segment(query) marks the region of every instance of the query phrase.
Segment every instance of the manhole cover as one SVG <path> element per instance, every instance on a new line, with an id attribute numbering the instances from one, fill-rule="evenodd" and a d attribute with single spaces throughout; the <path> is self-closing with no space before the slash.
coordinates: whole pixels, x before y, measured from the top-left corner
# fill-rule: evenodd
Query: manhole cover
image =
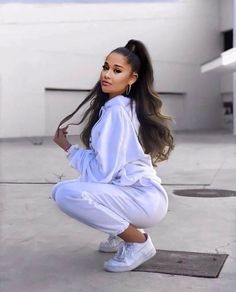
<path id="1" fill-rule="evenodd" d="M 147 261 L 133 271 L 150 272 L 163 273 L 167 274 L 180 275 L 202 277 L 211 278 L 215 278 L 219 276 L 221 270 L 229 254 L 201 253 L 197 252 L 179 251 L 157 250 L 156 255 L 151 259 Z"/>
<path id="2" fill-rule="evenodd" d="M 236 191 L 219 189 L 177 189 L 179 190 L 174 190 L 173 193 L 180 196 L 195 197 L 211 198 L 216 197 L 229 197 L 236 196 Z"/>

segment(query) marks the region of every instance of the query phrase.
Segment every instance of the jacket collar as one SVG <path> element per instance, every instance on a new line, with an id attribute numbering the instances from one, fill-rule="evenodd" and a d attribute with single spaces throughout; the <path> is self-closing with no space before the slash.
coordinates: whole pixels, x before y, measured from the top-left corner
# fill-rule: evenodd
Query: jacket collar
<path id="1" fill-rule="evenodd" d="M 110 99 L 104 104 L 104 108 L 106 108 L 110 107 L 114 105 L 122 105 L 126 107 L 130 102 L 130 98 L 126 97 L 122 95 L 118 95 Z"/>

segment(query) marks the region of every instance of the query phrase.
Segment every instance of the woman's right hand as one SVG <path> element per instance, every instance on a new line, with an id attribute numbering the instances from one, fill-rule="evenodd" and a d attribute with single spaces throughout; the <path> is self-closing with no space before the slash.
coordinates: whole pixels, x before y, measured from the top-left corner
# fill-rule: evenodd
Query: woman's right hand
<path id="1" fill-rule="evenodd" d="M 53 141 L 60 147 L 64 150 L 67 151 L 70 147 L 71 145 L 67 139 L 67 133 L 68 133 L 67 131 L 68 125 L 65 127 L 59 127 L 56 132 L 54 136 Z"/>

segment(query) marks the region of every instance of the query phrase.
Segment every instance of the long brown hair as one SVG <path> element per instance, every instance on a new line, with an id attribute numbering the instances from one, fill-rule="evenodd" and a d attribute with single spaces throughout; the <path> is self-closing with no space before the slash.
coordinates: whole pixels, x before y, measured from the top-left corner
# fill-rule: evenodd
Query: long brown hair
<path id="1" fill-rule="evenodd" d="M 161 113 L 162 101 L 157 92 L 155 91 L 154 86 L 153 69 L 149 54 L 144 44 L 137 40 L 129 40 L 125 47 L 120 47 L 112 51 L 120 54 L 126 57 L 128 62 L 131 66 L 133 71 L 138 73 L 138 80 L 133 84 L 128 96 L 124 91 L 123 95 L 129 97 L 131 100 L 131 105 L 135 99 L 137 116 L 140 123 L 139 136 L 139 140 L 145 152 L 146 153 L 151 155 L 153 165 L 156 166 L 157 162 L 167 160 L 171 151 L 175 148 L 174 139 L 168 121 L 172 121 L 171 117 Z M 90 107 L 85 112 L 81 120 L 77 123 L 78 125 L 85 121 L 87 117 L 89 119 L 80 135 L 81 140 L 86 147 L 89 148 L 90 137 L 92 128 L 99 118 L 99 112 L 101 108 L 110 97 L 107 93 L 102 92 L 100 81 L 98 81 L 87 97 L 83 101 L 72 113 L 64 118 L 60 123 L 58 127 L 67 121 L 83 106 L 90 101 Z"/>

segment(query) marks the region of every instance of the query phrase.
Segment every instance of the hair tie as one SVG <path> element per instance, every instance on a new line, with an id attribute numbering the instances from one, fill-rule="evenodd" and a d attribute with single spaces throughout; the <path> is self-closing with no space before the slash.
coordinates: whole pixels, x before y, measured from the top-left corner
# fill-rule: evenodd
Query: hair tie
<path id="1" fill-rule="evenodd" d="M 132 46 L 131 44 L 130 52 L 131 50 L 134 54 L 135 52 L 136 47 L 134 43 Z"/>
<path id="2" fill-rule="evenodd" d="M 136 49 L 136 45 L 131 43 L 132 44 L 128 43 L 125 47 L 131 52 L 135 53 Z"/>

